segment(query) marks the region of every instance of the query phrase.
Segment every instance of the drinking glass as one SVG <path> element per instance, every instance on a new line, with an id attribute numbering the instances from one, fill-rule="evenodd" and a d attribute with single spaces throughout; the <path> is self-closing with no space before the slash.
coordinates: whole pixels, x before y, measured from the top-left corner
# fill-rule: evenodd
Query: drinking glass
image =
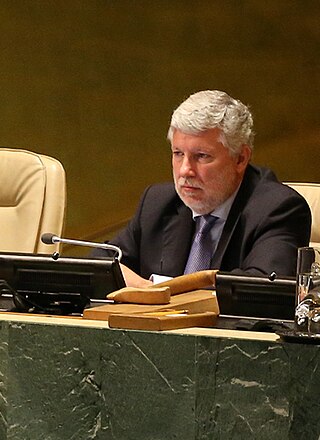
<path id="1" fill-rule="evenodd" d="M 295 316 L 295 330 L 301 332 L 308 333 L 309 335 L 316 334 L 320 334 L 320 248 L 310 247 L 303 247 L 298 249 L 297 268 L 297 282 L 296 293 Z"/>

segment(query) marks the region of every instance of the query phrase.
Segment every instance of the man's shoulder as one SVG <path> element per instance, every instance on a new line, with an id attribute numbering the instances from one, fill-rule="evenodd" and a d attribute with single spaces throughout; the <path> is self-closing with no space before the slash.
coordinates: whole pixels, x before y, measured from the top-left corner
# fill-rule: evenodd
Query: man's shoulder
<path id="1" fill-rule="evenodd" d="M 273 190 L 277 192 L 280 191 L 280 194 L 284 194 L 289 195 L 301 197 L 297 192 L 283 182 L 279 181 L 275 173 L 271 169 L 264 167 L 255 166 L 251 165 L 250 167 L 252 172 L 255 174 L 258 180 L 256 184 L 256 190 L 264 192 L 267 186 L 271 190 Z"/>
<path id="2" fill-rule="evenodd" d="M 144 198 L 147 199 L 152 198 L 153 200 L 157 199 L 168 201 L 170 200 L 179 198 L 177 194 L 173 183 L 169 182 L 163 182 L 165 183 L 161 183 L 153 184 L 146 188 L 144 192 Z"/>
<path id="3" fill-rule="evenodd" d="M 259 183 L 263 184 L 272 182 L 278 184 L 280 183 L 274 171 L 269 168 L 250 164 L 247 168 L 245 176 L 249 181 L 253 180 L 255 184 Z"/>
<path id="4" fill-rule="evenodd" d="M 164 215 L 173 215 L 179 211 L 187 209 L 177 194 L 173 183 L 161 183 L 157 184 L 153 184 L 146 188 L 142 196 L 140 206 L 140 213 L 145 217 L 149 218 L 149 219 L 161 217 Z"/>
<path id="5" fill-rule="evenodd" d="M 278 180 L 274 172 L 268 168 L 255 166 L 251 165 L 249 172 L 248 185 L 251 186 L 252 193 L 250 198 L 251 202 L 262 204 L 273 205 L 285 200 L 289 200 L 296 201 L 296 203 L 304 203 L 305 201 L 303 197 L 290 187 Z"/>
<path id="6" fill-rule="evenodd" d="M 162 192 L 164 191 L 168 193 L 173 193 L 177 192 L 175 190 L 174 183 L 172 182 L 164 182 L 160 183 L 157 183 L 149 185 L 150 186 L 146 189 L 156 192 Z"/>

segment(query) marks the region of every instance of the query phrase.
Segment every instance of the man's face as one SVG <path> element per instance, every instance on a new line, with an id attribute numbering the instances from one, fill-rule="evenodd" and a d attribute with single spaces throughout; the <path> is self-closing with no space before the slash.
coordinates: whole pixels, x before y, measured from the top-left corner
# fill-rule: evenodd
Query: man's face
<path id="1" fill-rule="evenodd" d="M 250 159 L 251 151 L 247 145 L 244 145 L 239 155 L 235 156 L 231 156 L 228 149 L 221 142 L 222 138 L 220 129 L 214 128 L 197 135 L 187 134 L 175 129 L 172 140 L 172 158 L 173 174 L 176 190 L 183 202 L 190 208 L 200 214 L 205 214 L 211 212 L 230 197 L 237 188 L 241 181 L 247 165 Z"/>

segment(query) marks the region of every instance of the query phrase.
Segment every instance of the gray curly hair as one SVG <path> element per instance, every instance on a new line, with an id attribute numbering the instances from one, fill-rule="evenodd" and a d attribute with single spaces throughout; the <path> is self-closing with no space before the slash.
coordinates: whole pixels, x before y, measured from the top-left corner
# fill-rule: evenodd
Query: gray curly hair
<path id="1" fill-rule="evenodd" d="M 213 90 L 208 90 L 195 93 L 190 96 L 173 112 L 167 138 L 171 143 L 173 135 L 175 129 L 187 134 L 198 134 L 209 129 L 218 128 L 222 131 L 222 137 L 221 141 L 225 147 L 229 148 L 231 154 L 235 154 L 239 153 L 242 145 L 247 144 L 252 150 L 254 137 L 253 126 L 253 119 L 248 107 L 239 100 L 233 98 L 223 91 Z"/>

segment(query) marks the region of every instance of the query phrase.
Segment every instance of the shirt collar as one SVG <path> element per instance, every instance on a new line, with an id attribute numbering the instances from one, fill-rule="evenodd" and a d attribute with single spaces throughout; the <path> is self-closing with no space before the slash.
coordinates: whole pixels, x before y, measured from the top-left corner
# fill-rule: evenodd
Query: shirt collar
<path id="1" fill-rule="evenodd" d="M 235 192 L 224 202 L 211 212 L 209 214 L 218 218 L 224 221 L 226 221 L 227 218 L 234 200 L 238 192 L 240 185 L 239 186 Z M 193 219 L 201 215 L 195 211 L 192 210 L 192 213 Z"/>

